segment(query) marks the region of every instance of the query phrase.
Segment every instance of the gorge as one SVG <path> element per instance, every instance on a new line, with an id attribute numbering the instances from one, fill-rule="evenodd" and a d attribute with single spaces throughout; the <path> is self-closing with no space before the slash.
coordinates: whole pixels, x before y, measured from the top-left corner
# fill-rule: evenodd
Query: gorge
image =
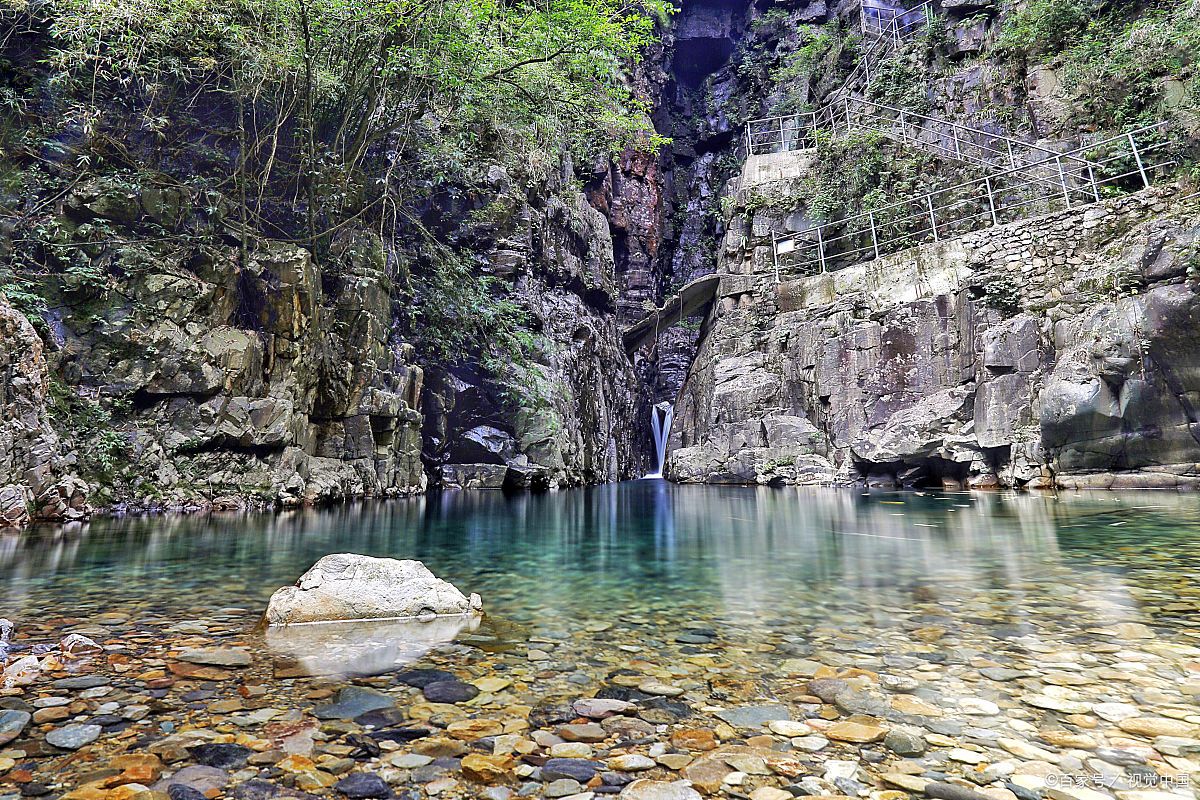
<path id="1" fill-rule="evenodd" d="M 1196 800 L 1200 771 L 1200 494 L 1200 260 L 1200 4 L 1181 0 L 0 0 L 0 800 L 705 800 Z"/>
<path id="2" fill-rule="evenodd" d="M 1189 51 L 1187 8 L 1123 15 L 1111 49 L 1153 29 L 1163 55 L 1102 108 L 1089 98 L 1080 56 L 1018 28 L 1050 10 L 1014 11 L 987 3 L 932 6 L 918 12 L 875 6 L 870 20 L 904 20 L 904 32 L 856 34 L 863 14 L 857 2 L 772 5 L 701 0 L 676 8 L 631 67 L 630 89 L 662 143 L 583 165 L 566 156 L 523 178 L 500 160 L 468 164 L 443 190 L 425 176 L 387 236 L 346 219 L 313 248 L 270 232 L 286 228 L 270 179 L 259 189 L 257 230 L 248 230 L 247 200 L 185 175 L 257 169 L 225 122 L 247 110 L 210 96 L 183 115 L 150 87 L 130 105 L 93 88 L 88 96 L 40 91 L 68 74 L 45 55 L 70 50 L 52 4 L 11 10 L 4 54 L 12 112 L 6 135 L 5 307 L 6 396 L 1 520 L 73 519 L 93 508 L 172 509 L 303 504 L 408 494 L 438 487 L 534 489 L 621 480 L 654 471 L 653 405 L 671 403 L 676 418 L 665 475 L 679 481 L 900 485 L 1193 487 L 1198 473 L 1193 288 L 1196 241 L 1187 171 L 1193 128 L 1191 84 L 1173 68 Z M 1032 143 L 1051 156 L 1102 138 L 1090 132 L 1132 113 L 1170 125 L 1143 137 L 1155 189 L 1139 193 L 1126 176 L 1061 209 L 1043 200 L 1010 223 L 921 245 L 824 274 L 780 276 L 769 242 L 872 204 L 875 208 L 1000 169 L 949 147 L 946 131 L 984 137 L 976 147 Z M 747 156 L 748 118 L 827 106 L 846 96 L 901 112 L 900 127 L 849 108 L 823 123 L 827 137 Z M 452 257 L 483 272 L 473 297 L 453 296 L 471 281 L 436 264 Z M 162 107 L 167 128 L 151 135 L 137 116 Z M 663 312 L 686 283 L 710 293 Z M 1021 187 L 996 188 L 996 200 L 1022 205 Z M 98 119 L 92 133 L 71 121 L 86 110 Z M 456 322 L 463 313 L 505 334 Z M 276 129 L 273 148 L 296 146 Z"/>

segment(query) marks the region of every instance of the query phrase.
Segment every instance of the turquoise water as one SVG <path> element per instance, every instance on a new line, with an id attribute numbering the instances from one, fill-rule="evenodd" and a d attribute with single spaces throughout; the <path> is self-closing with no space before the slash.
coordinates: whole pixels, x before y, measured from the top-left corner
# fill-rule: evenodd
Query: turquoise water
<path id="1" fill-rule="evenodd" d="M 941 493 L 864 493 L 854 490 L 676 486 L 662 481 L 639 481 L 573 491 L 521 496 L 474 492 L 290 513 L 99 520 L 69 529 L 40 529 L 0 540 L 0 610 L 7 616 L 146 611 L 187 620 L 235 606 L 251 621 L 277 586 L 291 583 L 323 554 L 345 551 L 423 560 L 435 573 L 483 597 L 488 612 L 522 624 L 646 618 L 659 624 L 696 618 L 753 627 L 775 618 L 815 621 L 843 616 L 882 627 L 915 596 L 986 597 L 1002 622 L 1006 614 L 1036 625 L 1036 597 L 1053 599 L 1097 621 L 1129 618 L 1190 630 L 1200 622 L 1192 603 L 1200 600 L 1200 497 L 1165 493 L 1049 495 Z M 1072 586 L 1074 601 L 1058 590 Z"/>
<path id="2" fill-rule="evenodd" d="M 1124 786 L 1145 787 L 1145 759 L 1160 732 L 1200 730 L 1200 645 L 1200 496 L 1173 494 L 864 493 L 852 490 L 676 486 L 649 480 L 539 496 L 476 492 L 292 513 L 105 520 L 0 537 L 0 615 L 15 621 L 17 655 L 53 648 L 69 630 L 95 639 L 105 654 L 57 662 L 47 655 L 35 683 L 4 702 L 42 714 L 32 698 L 67 693 L 73 709 L 59 723 L 31 724 L 0 758 L 0 771 L 20 760 L 38 781 L 65 789 L 96 777 L 95 765 L 171 735 L 246 736 L 261 744 L 318 726 L 312 711 L 354 680 L 386 695 L 405 724 L 436 727 L 436 748 L 448 747 L 443 730 L 461 724 L 472 750 L 522 746 L 539 763 L 559 746 L 555 727 L 576 712 L 561 709 L 578 698 L 628 696 L 643 704 L 637 740 L 594 745 L 597 760 L 623 749 L 669 752 L 677 729 L 698 728 L 735 745 L 764 733 L 758 714 L 785 711 L 808 737 L 774 736 L 771 753 L 788 753 L 813 781 L 831 764 L 859 763 L 862 727 L 836 733 L 831 720 L 852 713 L 872 724 L 911 726 L 930 748 L 919 767 L 935 778 L 978 776 L 975 760 L 1011 764 L 1023 786 L 1050 786 L 1040 749 L 1019 765 L 1009 757 L 1031 744 L 1051 746 L 1067 781 L 1115 773 Z M 263 630 L 258 625 L 270 592 L 296 578 L 324 554 L 342 551 L 416 559 L 484 601 L 484 620 L 307 625 Z M 426 769 L 390 769 L 379 759 L 353 766 L 451 798 L 480 796 L 468 781 L 452 792 L 445 776 L 465 777 L 458 760 L 447 757 Z M 466 702 L 447 703 L 405 683 L 397 673 L 411 667 L 439 669 L 480 689 Z M 101 732 L 85 758 L 45 749 L 56 724 L 94 720 Z M 340 734 L 368 723 L 342 722 L 298 743 L 332 771 L 353 748 Z M 836 675 L 857 686 L 846 699 L 818 706 L 809 678 Z M 865 783 L 879 788 L 897 760 L 884 743 L 862 767 Z M 200 667 L 184 655 L 212 652 L 244 659 L 231 670 Z M 681 760 L 652 769 L 655 780 L 693 779 Z M 1155 778 L 1196 771 L 1188 759 L 1154 763 Z M 301 778 L 266 767 L 237 773 L 297 785 Z M 302 788 L 330 786 L 338 776 L 312 768 Z M 1105 762 L 1072 747 L 1125 749 Z M 66 676 L 101 682 L 79 692 L 59 682 Z M 778 788 L 784 779 L 759 773 L 745 780 Z M 1135 715 L 1130 731 L 1111 723 Z M 516 733 L 486 741 L 498 729 Z"/>

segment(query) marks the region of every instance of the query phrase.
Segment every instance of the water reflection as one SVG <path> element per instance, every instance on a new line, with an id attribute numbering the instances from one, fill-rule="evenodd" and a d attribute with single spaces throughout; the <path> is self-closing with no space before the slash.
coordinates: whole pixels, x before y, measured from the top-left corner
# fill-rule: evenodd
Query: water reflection
<path id="1" fill-rule="evenodd" d="M 264 642 L 279 661 L 290 662 L 291 669 L 277 667 L 276 675 L 359 676 L 383 674 L 420 660 L 437 646 L 451 642 L 465 632 L 475 632 L 481 623 L 477 616 L 461 616 L 441 617 L 427 622 L 411 620 L 386 620 L 295 625 L 266 628 Z"/>
<path id="2" fill-rule="evenodd" d="M 421 560 L 466 592 L 480 592 L 488 609 L 517 621 L 668 615 L 682 621 L 695 614 L 736 625 L 774 618 L 815 621 L 832 616 L 871 626 L 888 626 L 917 593 L 933 593 L 951 615 L 959 602 L 985 594 L 994 619 L 1031 630 L 1029 595 L 1067 582 L 1076 591 L 1072 604 L 1099 624 L 1138 617 L 1138 603 L 1129 586 L 1144 576 L 1156 581 L 1165 567 L 1189 583 L 1200 570 L 1200 501 L 1188 495 L 1147 495 L 865 494 L 851 490 L 676 486 L 662 481 L 646 480 L 576 491 L 510 497 L 489 492 L 458 492 L 418 499 L 276 514 L 110 520 L 64 529 L 43 529 L 0 538 L 0 615 L 59 613 L 80 616 L 93 611 L 129 608 L 172 616 L 199 616 L 234 604 L 257 613 L 277 586 L 290 583 L 322 555 L 343 551 Z"/>

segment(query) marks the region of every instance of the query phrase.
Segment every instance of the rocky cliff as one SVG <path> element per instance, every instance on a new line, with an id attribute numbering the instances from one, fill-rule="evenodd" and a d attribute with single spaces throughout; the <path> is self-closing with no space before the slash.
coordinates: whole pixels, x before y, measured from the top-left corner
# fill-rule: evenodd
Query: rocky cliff
<path id="1" fill-rule="evenodd" d="M 1101 203 L 1086 210 L 1003 226 L 832 273 L 776 282 L 768 257 L 769 241 L 741 217 L 726 238 L 720 299 L 676 410 L 677 424 L 669 474 L 686 482 L 817 483 L 865 481 L 872 485 L 1182 487 L 1200 486 L 1200 443 L 1195 404 L 1200 387 L 1196 278 L 1200 263 L 1199 201 L 1174 187 Z"/>
<path id="2" fill-rule="evenodd" d="M 247 502 L 298 504 L 361 496 L 387 496 L 424 490 L 426 480 L 419 457 L 422 370 L 413 364 L 412 351 L 394 336 L 391 323 L 391 280 L 379 238 L 363 231 L 346 232 L 335 248 L 336 285 L 331 285 L 303 248 L 279 242 L 257 241 L 242 264 L 238 246 L 210 244 L 203 258 L 184 262 L 137 240 L 96 252 L 130 265 L 120 280 L 98 285 L 68 280 L 44 283 L 46 334 L 53 347 L 55 424 L 79 455 L 80 467 L 98 485 L 92 499 L 100 505 L 129 504 L 180 509 L 193 505 L 239 506 Z M 166 214 L 159 193 L 97 182 L 70 194 L 61 220 L 73 230 Z M 169 209 L 186 214 L 187 199 L 177 197 Z"/>
<path id="3" fill-rule="evenodd" d="M 578 193 L 550 189 L 531 199 L 515 197 L 508 217 L 480 232 L 487 268 L 509 286 L 508 301 L 522 303 L 535 336 L 534 359 L 522 372 L 489 373 L 477 361 L 433 368 L 430 380 L 394 324 L 394 305 L 406 302 L 395 260 L 376 233 L 350 228 L 339 237 L 330 260 L 316 266 L 306 248 L 262 238 L 250 241 L 243 265 L 241 243 L 206 240 L 202 252 L 165 250 L 144 239 L 147 219 L 166 227 L 199 214 L 193 197 L 132 183 L 97 179 L 71 190 L 52 222 L 73 246 L 101 225 L 126 235 L 119 246 L 92 247 L 88 264 L 120 263 L 122 272 L 88 279 L 82 271 L 37 283 L 58 413 L 51 420 L 63 437 L 63 452 L 80 452 L 80 471 L 94 482 L 93 503 L 150 508 L 316 503 L 356 497 L 384 497 L 424 491 L 430 480 L 458 486 L 546 487 L 616 480 L 641 472 L 645 448 L 637 442 L 640 392 L 619 340 L 612 248 L 606 219 Z M 477 201 L 482 207 L 515 195 L 503 171 L 494 175 L 494 195 Z M 46 405 L 41 394 L 30 405 Z"/>
<path id="4" fill-rule="evenodd" d="M 721 187 L 716 269 L 723 281 L 677 403 L 668 476 L 686 482 L 793 484 L 866 482 L 873 485 L 1193 487 L 1200 482 L 1195 365 L 1196 206 L 1188 184 L 987 230 L 811 277 L 774 274 L 772 239 L 982 173 L 974 165 L 868 135 L 823 144 L 816 150 L 755 159 Z M 1194 9 L 1103 8 L 1082 13 L 1065 1 L 1018 7 L 984 2 L 932 4 L 932 26 L 896 50 L 857 90 L 871 100 L 1067 149 L 1101 129 L 1170 117 L 1183 138 L 1195 132 L 1196 90 L 1174 60 L 1138 57 L 1150 44 L 1161 53 L 1194 53 Z M 748 12 L 745 35 L 729 68 L 725 109 L 733 119 L 801 111 L 825 101 L 858 61 L 857 4 L 798 3 Z M 1104 29 L 1086 29 L 1091 13 L 1105 15 Z M 746 156 L 735 138 L 725 151 Z"/>
<path id="5" fill-rule="evenodd" d="M 75 476 L 71 460 L 62 453 L 59 438 L 47 413 L 47 399 L 50 383 L 42 342 L 28 321 L 0 296 L 0 528 L 24 525 L 33 519 L 67 521 L 79 519 L 91 512 L 87 502 L 88 486 Z"/>
<path id="6" fill-rule="evenodd" d="M 426 458 L 446 484 L 468 488 L 540 488 L 581 485 L 625 479 L 643 474 L 648 463 L 648 442 L 641 434 L 649 412 L 645 394 L 620 341 L 620 289 L 609 220 L 576 189 L 568 189 L 566 176 L 531 200 L 516 194 L 511 179 L 500 169 L 490 175 L 494 197 L 506 199 L 507 216 L 487 226 L 485 262 L 491 273 L 512 286 L 512 296 L 527 311 L 536 344 L 532 364 L 520 371 L 502 370 L 499 379 L 471 363 L 434 371 L 424 396 Z"/>
<path id="7" fill-rule="evenodd" d="M 177 114 L 153 118 L 140 97 L 69 92 L 46 53 L 52 38 L 44 19 L 2 39 L 4 115 L 0 129 L 0 290 L 31 323 L 10 311 L 4 336 L 11 342 L 4 455 L 4 519 L 69 518 L 88 509 L 285 505 L 410 494 L 432 487 L 548 488 L 633 478 L 650 470 L 650 404 L 677 398 L 672 476 L 686 481 L 937 483 L 985 485 L 1190 485 L 1195 479 L 1193 342 L 1188 338 L 1195 256 L 1187 190 L 1110 201 L 1089 211 L 996 229 L 827 275 L 774 282 L 764 255 L 772 236 L 962 176 L 964 165 L 895 150 L 784 164 L 768 175 L 741 174 L 747 118 L 803 110 L 827 98 L 861 59 L 857 0 L 755 3 L 744 0 L 686 0 L 628 79 L 668 145 L 579 163 L 564 151 L 519 163 L 377 147 L 362 160 L 361 191 L 403 173 L 404 212 L 351 214 L 316 235 L 320 206 L 361 201 L 332 166 L 328 185 L 269 178 L 278 160 L 300 161 L 303 148 L 285 134 L 303 121 L 279 110 L 273 137 L 246 156 L 247 108 L 204 88 Z M 1082 95 L 1079 86 L 1133 68 L 1103 40 L 1065 65 L 1066 40 L 990 0 L 935 2 L 935 25 L 879 70 L 865 93 L 877 100 L 1063 146 L 1085 138 L 1103 116 L 1128 120 L 1194 105 L 1194 89 L 1174 65 L 1191 45 L 1187 13 L 1131 21 L 1128 52 L 1150 38 L 1162 56 L 1110 93 Z M 691 280 L 715 271 L 723 277 L 713 311 L 662 331 L 630 357 L 620 331 Z M 448 309 L 420 287 L 448 252 L 458 261 L 442 287 L 486 278 L 468 304 Z M 471 317 L 494 315 L 514 330 L 504 358 L 479 337 Z M 263 170 L 257 201 L 247 199 L 245 171 Z M 428 329 L 438 314 L 441 337 L 466 339 L 443 351 Z M 1030 43 L 1004 42 L 1010 27 Z"/>
<path id="8" fill-rule="evenodd" d="M 618 311 L 623 301 L 612 232 L 618 225 L 590 202 L 570 157 L 530 164 L 437 164 L 382 149 L 365 160 L 373 186 L 404 157 L 407 193 L 387 199 L 410 205 L 386 216 L 366 213 L 331 224 L 312 245 L 314 187 L 262 178 L 255 214 L 235 178 L 251 158 L 266 159 L 267 171 L 299 156 L 278 132 L 297 121 L 284 118 L 257 154 L 242 155 L 250 119 L 228 94 L 195 85 L 190 103 L 148 128 L 144 97 L 83 90 L 77 96 L 52 61 L 52 26 L 31 4 L 26 12 L 0 11 L 0 25 L 19 21 L 0 42 L 1 90 L 16 98 L 0 119 L 0 290 L 23 314 L 5 305 L 5 339 L 13 342 L 1 479 L 6 522 L 65 517 L 87 507 L 130 510 L 293 505 L 412 494 L 433 487 L 542 488 L 612 481 L 642 474 L 648 469 L 647 395 L 621 344 Z M 490 316 L 510 339 L 504 348 L 472 337 L 476 316 Z M 642 202 L 618 187 L 613 205 L 634 209 Z M 473 305 L 453 305 L 462 284 L 486 287 L 464 295 Z M 439 259 L 454 262 L 436 284 Z M 643 157 L 631 151 L 615 170 Z"/>

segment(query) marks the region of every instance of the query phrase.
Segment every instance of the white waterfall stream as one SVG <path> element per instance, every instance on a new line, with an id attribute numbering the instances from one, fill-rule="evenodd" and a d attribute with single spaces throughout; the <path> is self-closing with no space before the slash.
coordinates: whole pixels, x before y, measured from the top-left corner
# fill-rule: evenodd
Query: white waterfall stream
<path id="1" fill-rule="evenodd" d="M 671 403 L 664 401 L 653 406 L 651 410 L 651 425 L 656 451 L 656 461 L 657 467 L 656 471 L 645 476 L 646 479 L 656 479 L 662 477 L 667 451 L 667 445 L 673 418 L 673 407 Z"/>

